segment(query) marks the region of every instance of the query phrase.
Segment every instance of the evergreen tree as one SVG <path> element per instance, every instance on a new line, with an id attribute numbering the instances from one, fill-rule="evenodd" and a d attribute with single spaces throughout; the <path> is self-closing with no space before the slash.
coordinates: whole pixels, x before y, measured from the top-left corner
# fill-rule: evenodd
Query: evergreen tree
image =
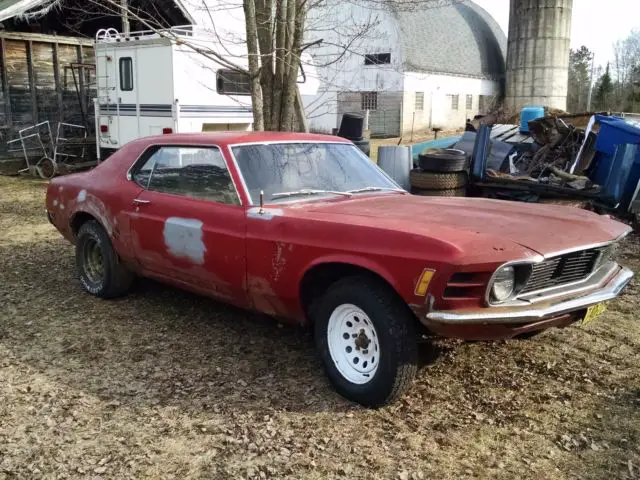
<path id="1" fill-rule="evenodd" d="M 613 91 L 613 84 L 610 72 L 610 66 L 608 62 L 605 72 L 599 80 L 598 84 L 595 98 L 595 102 L 597 109 L 602 110 L 608 110 L 610 107 L 610 98 Z"/>

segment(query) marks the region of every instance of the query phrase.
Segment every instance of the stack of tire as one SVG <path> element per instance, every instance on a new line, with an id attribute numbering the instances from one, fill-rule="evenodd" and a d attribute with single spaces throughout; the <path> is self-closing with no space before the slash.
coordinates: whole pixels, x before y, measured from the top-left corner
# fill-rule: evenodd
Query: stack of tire
<path id="1" fill-rule="evenodd" d="M 337 135 L 351 141 L 367 156 L 370 154 L 370 143 L 368 139 L 364 139 L 364 115 L 345 113 L 342 118 L 339 130 Z"/>
<path id="2" fill-rule="evenodd" d="M 427 149 L 418 155 L 418 167 L 411 170 L 410 175 L 411 193 L 416 195 L 433 196 L 465 196 L 468 179 L 468 162 L 464 151 L 455 149 Z"/>

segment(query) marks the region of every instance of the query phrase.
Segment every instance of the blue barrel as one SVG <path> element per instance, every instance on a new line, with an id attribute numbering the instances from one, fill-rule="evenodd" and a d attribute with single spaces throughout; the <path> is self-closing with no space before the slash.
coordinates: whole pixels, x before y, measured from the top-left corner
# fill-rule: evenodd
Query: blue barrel
<path id="1" fill-rule="evenodd" d="M 530 105 L 525 107 L 521 110 L 520 121 L 520 133 L 529 133 L 528 122 L 539 118 L 544 117 L 544 106 Z"/>

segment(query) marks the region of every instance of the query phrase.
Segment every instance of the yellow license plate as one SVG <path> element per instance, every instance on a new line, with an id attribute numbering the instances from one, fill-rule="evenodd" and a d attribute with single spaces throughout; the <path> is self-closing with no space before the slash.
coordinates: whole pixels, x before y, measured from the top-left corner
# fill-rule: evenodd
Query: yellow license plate
<path id="1" fill-rule="evenodd" d="M 583 326 L 589 323 L 606 310 L 606 305 L 604 302 L 592 306 L 588 308 L 586 313 L 581 322 L 582 327 Z"/>

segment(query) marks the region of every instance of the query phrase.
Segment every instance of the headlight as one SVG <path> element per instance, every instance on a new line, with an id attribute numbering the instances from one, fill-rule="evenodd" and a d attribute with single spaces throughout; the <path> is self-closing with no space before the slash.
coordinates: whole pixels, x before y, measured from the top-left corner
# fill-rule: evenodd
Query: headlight
<path id="1" fill-rule="evenodd" d="M 507 266 L 502 268 L 495 274 L 493 282 L 491 286 L 490 300 L 494 303 L 500 303 L 506 301 L 514 292 L 516 283 L 514 266 Z"/>

